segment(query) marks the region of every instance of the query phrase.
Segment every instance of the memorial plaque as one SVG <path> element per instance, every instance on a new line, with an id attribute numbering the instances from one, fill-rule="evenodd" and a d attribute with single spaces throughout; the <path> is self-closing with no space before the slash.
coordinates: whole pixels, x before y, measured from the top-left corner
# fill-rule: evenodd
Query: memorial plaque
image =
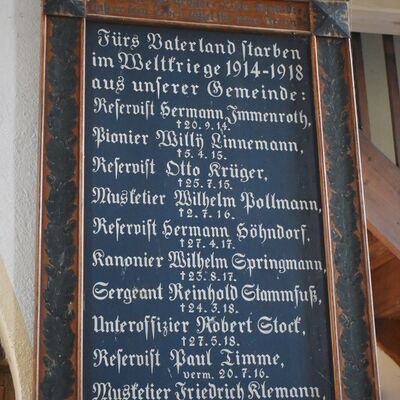
<path id="1" fill-rule="evenodd" d="M 201 2 L 189 0 L 132 1 L 122 0 L 45 0 L 44 81 L 40 193 L 36 397 L 42 399 L 127 400 L 235 400 L 278 399 L 378 400 L 370 287 L 351 73 L 347 2 L 258 0 Z"/>
<path id="2" fill-rule="evenodd" d="M 86 38 L 85 155 L 84 368 L 85 397 L 98 400 L 127 391 L 132 398 L 203 399 L 314 398 L 333 399 L 333 380 L 330 350 L 329 319 L 316 136 L 310 65 L 310 37 L 303 36 L 261 35 L 88 22 Z"/>

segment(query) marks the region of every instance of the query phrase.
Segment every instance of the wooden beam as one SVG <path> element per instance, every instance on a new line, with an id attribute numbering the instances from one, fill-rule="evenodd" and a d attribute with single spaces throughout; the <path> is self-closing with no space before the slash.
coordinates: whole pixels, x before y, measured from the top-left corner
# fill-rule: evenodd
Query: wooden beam
<path id="1" fill-rule="evenodd" d="M 369 230 L 368 235 L 368 241 L 370 261 L 370 265 L 372 271 L 376 269 L 393 260 L 395 257 L 382 242 L 375 238 L 375 237 Z"/>
<path id="2" fill-rule="evenodd" d="M 395 157 L 397 166 L 400 166 L 400 95 L 399 82 L 397 70 L 397 66 L 394 42 L 393 35 L 383 35 L 383 40 L 387 75 L 389 96 L 393 131 L 393 136 L 395 148 Z"/>
<path id="3" fill-rule="evenodd" d="M 366 138 L 362 134 L 360 136 L 362 163 L 365 197 L 366 212 L 368 224 L 368 228 L 378 240 L 382 242 L 396 257 L 400 259 L 400 170 L 388 159 Z"/>
<path id="4" fill-rule="evenodd" d="M 376 33 L 387 34 L 400 35 L 400 2 L 397 0 L 353 0 L 350 2 L 351 18 L 351 30 L 354 32 Z"/>
<path id="5" fill-rule="evenodd" d="M 363 53 L 362 48 L 361 33 L 353 33 L 352 38 L 352 43 L 353 63 L 355 83 L 356 91 L 356 95 L 358 115 L 358 127 L 360 132 L 369 138 L 371 137 L 370 128 L 367 93 L 366 83 Z"/>
<path id="6" fill-rule="evenodd" d="M 400 319 L 400 259 L 394 258 L 393 260 L 377 269 L 372 272 L 372 283 L 374 299 L 374 313 L 376 318 L 385 318 Z"/>
<path id="7" fill-rule="evenodd" d="M 383 350 L 400 366 L 400 320 L 377 319 L 375 323 L 378 341 Z"/>

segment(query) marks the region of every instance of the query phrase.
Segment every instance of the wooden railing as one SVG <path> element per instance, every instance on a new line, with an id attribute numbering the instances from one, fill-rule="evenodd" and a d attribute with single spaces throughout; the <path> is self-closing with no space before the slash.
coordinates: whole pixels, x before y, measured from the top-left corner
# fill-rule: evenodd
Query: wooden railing
<path id="1" fill-rule="evenodd" d="M 361 40 L 360 34 L 353 34 L 353 60 L 358 108 L 358 115 L 364 182 L 365 199 L 369 234 L 370 257 L 377 335 L 378 341 L 385 351 L 400 365 L 400 167 L 400 90 L 394 39 L 392 35 L 382 35 L 390 108 L 391 122 L 393 134 L 395 161 L 396 165 L 385 156 L 371 141 L 371 132 L 367 92 L 367 86 Z"/>

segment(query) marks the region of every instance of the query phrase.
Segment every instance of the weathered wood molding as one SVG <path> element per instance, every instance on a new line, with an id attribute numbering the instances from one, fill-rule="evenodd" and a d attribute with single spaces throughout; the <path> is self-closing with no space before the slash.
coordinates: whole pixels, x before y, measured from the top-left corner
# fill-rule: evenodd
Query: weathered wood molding
<path id="1" fill-rule="evenodd" d="M 356 129 L 350 109 L 352 94 L 348 80 L 347 59 L 349 55 L 348 41 L 334 37 L 317 38 L 319 81 L 321 108 L 320 114 L 323 137 L 327 196 L 324 200 L 328 212 L 325 218 L 325 223 L 329 230 L 330 240 L 327 242 L 330 266 L 334 272 L 334 280 L 333 284 L 336 300 L 336 310 L 335 332 L 338 336 L 339 363 L 344 366 L 338 377 L 343 388 L 335 394 L 338 398 L 372 400 L 379 400 L 375 354 L 375 335 L 372 308 L 369 296 L 369 264 L 366 250 L 366 233 L 362 224 L 361 201 L 358 184 L 359 174 L 357 163 Z"/>
<path id="2" fill-rule="evenodd" d="M 350 35 L 348 1 L 343 1 L 333 2 L 316 0 L 311 3 L 312 8 L 311 19 L 312 31 L 316 36 L 348 38 Z"/>
<path id="3" fill-rule="evenodd" d="M 79 73 L 82 23 L 79 18 L 49 16 L 46 21 L 46 29 L 48 33 L 45 44 L 46 53 L 44 103 L 42 112 L 44 117 L 41 165 L 43 177 L 40 190 L 42 194 L 40 222 L 42 229 L 38 232 L 43 244 L 39 256 L 40 274 L 38 278 L 42 292 L 37 300 L 41 312 L 38 317 L 38 328 L 42 332 L 37 352 L 42 364 L 37 373 L 39 378 L 35 398 L 42 400 L 52 400 L 77 399 L 75 391 L 76 373 L 77 301 L 76 295 L 78 263 L 78 222 L 79 154 L 78 141 L 80 112 L 79 95 L 81 80 Z"/>
<path id="4" fill-rule="evenodd" d="M 351 0 L 350 4 L 351 20 L 351 30 L 355 32 L 376 33 L 380 33 L 400 35 L 400 1 L 396 0 Z"/>
<path id="5" fill-rule="evenodd" d="M 85 4 L 86 0 L 43 0 L 43 10 L 45 15 L 62 16 L 83 17 L 85 13 Z"/>
<path id="6" fill-rule="evenodd" d="M 365 199 L 368 228 L 374 235 L 379 240 L 398 258 L 400 258 L 400 170 L 388 159 L 366 138 L 360 134 L 361 142 L 361 149 Z"/>

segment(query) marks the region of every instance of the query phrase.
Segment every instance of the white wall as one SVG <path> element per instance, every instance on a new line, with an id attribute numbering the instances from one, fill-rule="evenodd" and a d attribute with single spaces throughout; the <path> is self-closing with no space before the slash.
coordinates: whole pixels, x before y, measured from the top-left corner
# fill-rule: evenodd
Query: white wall
<path id="1" fill-rule="evenodd" d="M 0 254 L 19 302 L 30 338 L 33 338 L 33 321 L 35 249 L 36 205 L 38 103 L 40 52 L 40 0 L 0 0 L 1 7 L 0 18 L 0 146 L 1 150 L 0 163 Z"/>
<path id="2" fill-rule="evenodd" d="M 12 321 L 12 330 L 8 321 L 3 322 L 4 329 L 0 327 L 0 333 L 5 330 L 10 334 L 10 343 L 6 344 L 6 350 L 14 358 L 13 352 L 18 353 L 12 373 L 17 382 L 24 380 L 30 383 L 30 378 L 24 369 L 29 370 L 28 354 L 32 348 L 34 319 L 34 278 L 35 256 L 37 160 L 39 71 L 40 57 L 40 0 L 0 0 L 0 55 L 0 200 L 0 269 L 4 268 L 16 297 L 16 305 L 12 309 L 14 314 L 22 313 L 22 323 Z M 388 357 L 380 353 L 384 400 L 395 400 L 400 392 L 399 388 L 394 387 L 392 380 L 396 379 L 400 384 L 400 370 L 396 368 Z M 17 398 L 25 400 L 29 398 L 29 388 L 17 389 Z M 0 293 L 0 306 L 2 300 L 7 304 L 12 303 L 13 293 Z M 25 336 L 29 337 L 28 345 L 31 349 L 26 349 Z M 370 48 L 373 49 L 374 43 L 370 42 Z"/>
<path id="3" fill-rule="evenodd" d="M 0 332 L 1 340 L 9 360 L 15 386 L 17 399 L 26 400 L 31 397 L 33 363 L 32 362 L 34 311 L 35 249 L 36 217 L 36 199 L 38 119 L 38 107 L 40 51 L 40 0 L 0 0 L 0 171 Z"/>

